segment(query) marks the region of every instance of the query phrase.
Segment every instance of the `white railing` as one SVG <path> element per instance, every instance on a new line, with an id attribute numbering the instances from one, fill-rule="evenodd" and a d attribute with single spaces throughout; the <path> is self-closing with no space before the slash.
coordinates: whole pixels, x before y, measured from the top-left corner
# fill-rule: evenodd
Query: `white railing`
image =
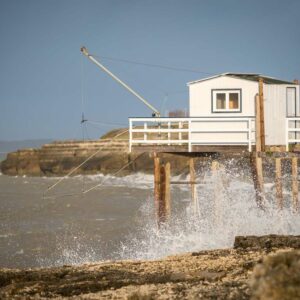
<path id="1" fill-rule="evenodd" d="M 286 130 L 285 134 L 286 142 L 286 151 L 289 151 L 289 145 L 291 144 L 300 143 L 300 117 L 287 117 L 286 120 Z M 293 135 L 293 137 L 290 136 Z"/>
<path id="2" fill-rule="evenodd" d="M 182 145 L 186 144 L 190 153 L 193 145 L 247 145 L 250 152 L 255 141 L 255 119 L 252 117 L 191 117 L 189 118 L 129 118 L 129 151 L 131 152 L 133 144 L 146 145 Z"/>

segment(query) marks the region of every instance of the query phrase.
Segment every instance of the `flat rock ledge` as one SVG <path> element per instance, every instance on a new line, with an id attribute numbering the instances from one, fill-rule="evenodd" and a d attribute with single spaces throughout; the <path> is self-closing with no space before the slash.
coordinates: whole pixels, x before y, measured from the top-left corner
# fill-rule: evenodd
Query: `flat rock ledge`
<path id="1" fill-rule="evenodd" d="M 0 299 L 7 299 L 132 299 L 256 299 L 300 299 L 300 253 L 299 249 L 300 241 L 300 236 L 280 236 L 271 235 L 260 237 L 237 237 L 234 248 L 229 249 L 202 251 L 172 256 L 160 260 L 148 261 L 118 261 L 87 264 L 80 266 L 66 266 L 44 269 L 15 270 L 9 269 L 0 269 Z"/>

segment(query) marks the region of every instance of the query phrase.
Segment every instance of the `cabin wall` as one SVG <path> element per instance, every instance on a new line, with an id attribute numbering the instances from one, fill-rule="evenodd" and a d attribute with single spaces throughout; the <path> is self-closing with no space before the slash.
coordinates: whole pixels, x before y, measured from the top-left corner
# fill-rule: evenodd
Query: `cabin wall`
<path id="1" fill-rule="evenodd" d="M 284 85 L 286 84 L 278 85 L 264 84 L 264 96 L 265 118 L 265 125 L 266 141 L 266 145 L 285 145 L 286 124 L 287 108 L 287 87 L 296 87 L 296 115 L 300 117 L 299 92 L 299 85 Z M 291 136 L 295 133 L 290 133 Z"/>
<path id="2" fill-rule="evenodd" d="M 189 99 L 190 117 L 226 117 L 255 117 L 255 96 L 258 92 L 258 83 L 236 78 L 223 77 L 219 77 L 204 81 L 192 84 L 189 85 L 189 91 L 190 95 Z M 234 112 L 230 113 L 226 112 L 212 112 L 212 89 L 241 89 L 241 112 Z M 217 141 L 220 144 L 225 143 L 229 143 L 237 144 L 241 141 L 247 141 L 248 137 L 248 132 L 238 133 L 211 133 L 213 132 L 205 133 L 201 133 L 192 133 L 191 140 L 199 140 L 213 143 Z M 224 129 L 228 128 L 235 129 L 247 129 L 248 123 L 244 121 L 240 122 L 233 121 L 227 122 L 218 122 L 210 121 L 212 122 L 198 123 L 191 123 L 192 130 L 201 130 L 204 126 L 207 130 Z M 251 141 L 255 141 L 254 131 L 251 135 Z M 254 122 L 250 125 L 254 130 Z"/>
<path id="3" fill-rule="evenodd" d="M 258 92 L 258 83 L 247 80 L 227 77 L 224 76 L 200 82 L 191 84 L 189 86 L 189 112 L 191 117 L 199 117 L 203 116 L 216 117 L 228 117 L 233 116 L 237 117 L 250 116 L 255 116 L 255 96 Z M 211 93 L 212 89 L 241 89 L 242 104 L 242 108 L 241 112 L 235 112 L 231 113 L 225 112 L 220 113 L 212 112 L 212 98 Z"/>
<path id="4" fill-rule="evenodd" d="M 189 85 L 189 105 L 191 117 L 255 117 L 255 97 L 259 91 L 259 86 L 258 82 L 235 78 L 223 76 L 195 83 Z M 264 84 L 265 127 L 266 145 L 285 145 L 287 106 L 287 88 L 292 87 L 296 88 L 296 116 L 300 116 L 299 85 L 287 84 Z M 212 89 L 241 89 L 241 97 L 242 101 L 241 112 L 234 112 L 230 113 L 226 112 L 212 112 Z M 237 134 L 225 134 L 221 133 L 207 134 L 202 133 L 192 135 L 192 139 L 198 139 L 202 137 L 208 140 L 212 139 L 216 140 L 240 140 L 245 138 L 246 134 L 238 134 L 244 137 L 238 137 Z M 214 129 L 217 125 L 212 122 L 204 124 L 207 129 Z M 227 124 L 232 128 L 236 127 L 240 128 L 241 124 L 232 122 Z M 300 139 L 300 132 L 295 135 L 295 133 L 289 133 L 291 138 L 295 137 Z M 200 129 L 200 124 L 193 124 L 193 130 Z M 295 122 L 295 127 L 300 127 L 300 122 Z M 225 124 L 219 123 L 223 128 Z M 252 138 L 254 141 L 254 134 Z"/>

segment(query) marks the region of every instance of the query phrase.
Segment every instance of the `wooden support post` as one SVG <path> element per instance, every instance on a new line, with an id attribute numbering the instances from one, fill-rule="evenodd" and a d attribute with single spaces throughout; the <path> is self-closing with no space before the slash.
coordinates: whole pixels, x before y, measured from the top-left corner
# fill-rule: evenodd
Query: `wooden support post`
<path id="1" fill-rule="evenodd" d="M 182 132 L 179 132 L 178 137 L 179 140 L 182 140 Z M 180 129 L 182 129 L 182 123 L 180 120 L 178 127 Z M 179 145 L 181 145 L 180 143 Z"/>
<path id="2" fill-rule="evenodd" d="M 170 164 L 168 163 L 165 165 L 161 165 L 160 168 L 160 195 L 158 213 L 158 219 L 159 225 L 166 222 L 170 215 Z"/>
<path id="3" fill-rule="evenodd" d="M 283 198 L 282 183 L 281 179 L 282 175 L 281 168 L 281 158 L 276 158 L 275 161 L 275 165 L 276 177 L 275 181 L 276 189 L 276 196 L 278 208 L 281 209 L 283 208 Z"/>
<path id="4" fill-rule="evenodd" d="M 259 78 L 259 96 L 260 114 L 260 122 L 261 146 L 261 151 L 265 152 L 265 131 L 264 114 L 264 102 L 263 85 L 263 79 L 261 78 Z"/>
<path id="5" fill-rule="evenodd" d="M 256 146 L 256 152 L 261 152 L 261 125 L 260 118 L 261 120 L 260 109 L 260 104 L 259 97 L 258 94 L 255 98 L 255 110 L 256 114 L 255 125 L 255 134 Z"/>
<path id="6" fill-rule="evenodd" d="M 166 218 L 169 219 L 171 215 L 171 203 L 170 186 L 170 179 L 171 175 L 170 164 L 168 161 L 165 166 L 165 200 L 166 214 Z"/>
<path id="7" fill-rule="evenodd" d="M 191 197 L 195 213 L 197 208 L 196 198 L 196 194 L 195 185 L 196 177 L 194 164 L 194 160 L 195 159 L 191 158 L 189 160 L 190 181 L 191 187 Z"/>
<path id="8" fill-rule="evenodd" d="M 155 153 L 154 155 L 154 196 L 155 214 L 155 215 L 159 225 L 159 211 L 160 193 L 160 158 L 155 156 Z"/>
<path id="9" fill-rule="evenodd" d="M 258 157 L 257 153 L 255 153 L 250 157 L 251 161 L 251 166 L 253 178 L 254 187 L 256 196 L 256 200 L 258 207 L 263 208 L 264 206 L 264 188 L 263 169 L 262 158 Z"/>
<path id="10" fill-rule="evenodd" d="M 298 191 L 298 161 L 297 157 L 293 157 L 292 160 L 292 191 L 293 202 L 292 204 L 294 213 L 295 212 L 297 212 L 299 208 Z"/>

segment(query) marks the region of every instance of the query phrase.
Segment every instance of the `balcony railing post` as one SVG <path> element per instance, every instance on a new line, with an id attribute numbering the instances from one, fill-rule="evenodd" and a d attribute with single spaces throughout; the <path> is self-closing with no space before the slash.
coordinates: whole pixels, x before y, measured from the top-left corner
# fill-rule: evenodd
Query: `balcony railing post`
<path id="1" fill-rule="evenodd" d="M 168 131 L 167 135 L 168 137 L 168 141 L 170 141 L 171 137 L 170 129 L 171 127 L 171 122 L 168 122 Z M 167 144 L 170 145 L 170 143 Z"/>
<path id="2" fill-rule="evenodd" d="M 182 138 L 182 133 L 180 130 L 178 137 L 179 140 L 183 139 Z M 179 130 L 182 129 L 182 122 L 180 121 L 178 126 Z"/>
<path id="3" fill-rule="evenodd" d="M 251 117 L 234 117 L 230 118 L 220 117 L 216 118 L 210 117 L 193 117 L 189 118 L 129 118 L 129 152 L 135 144 L 160 145 L 181 145 L 188 144 L 188 152 L 192 152 L 193 145 L 246 145 L 249 151 L 252 151 L 253 137 L 253 133 L 255 130 L 253 127 L 255 119 Z M 236 133 L 242 133 L 244 134 L 236 139 L 233 134 Z M 247 128 L 239 126 L 241 123 L 246 124 Z M 288 139 L 288 134 L 286 134 L 287 144 L 292 141 Z M 224 123 L 232 126 L 228 127 L 223 125 Z M 214 124 L 214 126 L 210 128 L 209 124 Z M 193 134 L 199 134 L 197 138 Z M 182 133 L 186 133 L 183 138 Z M 204 138 L 209 134 L 209 138 Z M 228 138 L 226 140 L 227 134 L 229 134 Z M 138 136 L 134 136 L 134 134 L 138 134 Z M 199 126 L 201 125 L 208 125 L 206 126 Z"/>
<path id="4" fill-rule="evenodd" d="M 248 151 L 251 152 L 252 148 L 251 134 L 252 132 L 251 120 L 249 117 L 248 122 Z"/>
<path id="5" fill-rule="evenodd" d="M 133 151 L 132 150 L 132 121 L 133 120 L 129 119 L 129 152 Z"/>
<path id="6" fill-rule="evenodd" d="M 147 128 L 147 124 L 148 123 L 144 122 L 144 141 L 148 140 L 147 139 L 147 131 L 146 133 Z"/>

